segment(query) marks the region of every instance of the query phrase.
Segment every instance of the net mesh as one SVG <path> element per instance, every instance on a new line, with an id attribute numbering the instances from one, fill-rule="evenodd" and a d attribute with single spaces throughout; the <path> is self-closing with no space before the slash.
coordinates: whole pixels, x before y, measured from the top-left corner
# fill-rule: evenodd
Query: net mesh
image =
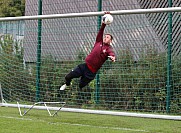
<path id="1" fill-rule="evenodd" d="M 167 82 L 167 74 L 168 56 L 167 52 L 168 30 L 168 13 L 155 13 L 153 14 L 119 15 L 114 16 L 114 22 L 105 28 L 105 33 L 112 33 L 114 38 L 113 45 L 117 57 L 115 64 L 108 60 L 99 71 L 99 75 L 100 85 L 96 83 L 98 79 L 91 81 L 89 85 L 80 90 L 78 86 L 79 79 L 74 79 L 71 86 L 64 91 L 60 91 L 59 88 L 64 81 L 64 76 L 80 63 L 84 63 L 85 58 L 92 48 L 99 28 L 97 20 L 97 17 L 86 17 L 47 19 L 43 19 L 41 27 L 38 27 L 38 20 L 10 21 L 0 23 L 1 40 L 0 47 L 0 79 L 3 97 L 7 102 L 14 103 L 18 101 L 27 104 L 37 102 L 37 95 L 39 101 L 48 102 L 55 102 L 57 101 L 66 102 L 66 107 L 90 108 L 97 109 L 122 110 L 152 112 L 166 112 Z M 171 82 L 170 105 L 171 113 L 180 114 L 181 107 L 180 103 L 181 93 L 181 59 L 180 48 L 181 44 L 180 35 L 181 30 L 180 25 L 180 12 L 173 13 L 173 32 L 172 65 Z M 92 0 L 84 1 L 78 1 L 74 3 L 66 1 L 63 2 L 55 1 L 51 3 L 47 0 L 42 3 L 43 8 L 42 13 L 47 14 L 82 12 L 97 11 L 97 2 Z M 115 0 L 111 1 L 105 0 L 102 4 L 102 10 L 111 10 L 147 8 L 148 5 L 142 1 L 137 1 L 129 0 L 121 2 Z M 31 0 L 26 2 L 26 15 L 37 15 L 38 11 L 38 4 L 36 0 Z M 38 33 L 41 29 L 41 51 L 37 48 L 38 40 Z M 37 58 L 40 58 L 40 66 L 38 66 Z M 154 6 L 154 3 L 150 3 L 149 7 Z M 38 88 L 37 82 L 40 83 Z M 40 77 L 37 77 L 38 72 Z"/>

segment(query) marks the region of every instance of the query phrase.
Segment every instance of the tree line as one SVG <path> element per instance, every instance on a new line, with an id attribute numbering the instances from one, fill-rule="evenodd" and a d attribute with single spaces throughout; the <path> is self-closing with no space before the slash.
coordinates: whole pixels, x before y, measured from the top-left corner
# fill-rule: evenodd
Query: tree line
<path id="1" fill-rule="evenodd" d="M 59 87 L 64 80 L 64 76 L 73 68 L 80 63 L 83 62 L 86 55 L 83 51 L 78 51 L 76 60 L 56 61 L 52 55 L 48 55 L 42 56 L 40 74 L 40 101 L 65 101 L 69 107 L 76 106 L 96 108 L 95 107 L 112 110 L 127 110 L 132 111 L 155 112 L 166 112 L 166 106 L 167 88 L 166 84 L 167 80 L 167 53 L 158 53 L 153 49 L 149 49 L 146 53 L 142 53 L 139 60 L 135 62 L 129 49 L 126 50 L 120 50 L 117 56 L 117 61 L 114 63 L 107 61 L 101 69 L 99 73 L 100 75 L 100 83 L 99 94 L 96 96 L 96 79 L 94 80 L 82 90 L 79 90 L 78 85 L 78 79 L 74 79 L 71 86 L 64 91 L 60 92 Z M 35 102 L 36 98 L 36 62 L 31 64 L 31 71 L 23 59 L 24 55 L 23 49 L 19 43 L 22 43 L 14 40 L 11 36 L 7 35 L 0 39 L 0 76 L 1 88 L 3 89 L 4 99 L 8 101 L 13 102 L 20 100 L 24 102 Z M 171 108 L 171 113 L 175 113 L 179 114 L 181 110 L 180 97 L 181 99 L 181 57 L 180 55 L 172 59 L 172 83 L 170 97 Z M 100 102 L 96 103 L 97 96 Z"/>
<path id="2" fill-rule="evenodd" d="M 25 0 L 0 0 L 0 17 L 9 17 L 24 16 L 25 14 Z"/>

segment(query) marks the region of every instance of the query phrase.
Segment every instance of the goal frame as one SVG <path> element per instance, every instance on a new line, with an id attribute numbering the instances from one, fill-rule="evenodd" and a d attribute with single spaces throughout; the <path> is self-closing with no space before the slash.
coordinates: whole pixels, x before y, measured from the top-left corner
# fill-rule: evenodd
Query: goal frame
<path id="1" fill-rule="evenodd" d="M 32 105 L 20 105 L 19 103 L 15 104 L 10 104 L 6 102 L 3 98 L 2 90 L 0 86 L 1 101 L 0 106 L 13 107 L 18 107 L 20 115 L 23 116 L 27 114 L 28 112 L 34 108 L 39 109 L 43 109 L 47 110 L 50 116 L 54 116 L 56 114 L 61 110 L 61 111 L 74 112 L 84 113 L 99 114 L 113 115 L 122 116 L 140 117 L 149 118 L 167 119 L 172 120 L 181 120 L 181 116 L 162 115 L 150 114 L 133 113 L 125 112 L 106 111 L 96 110 L 81 109 L 69 108 L 64 108 L 62 107 L 66 104 L 63 102 L 59 102 L 59 103 L 63 105 L 60 107 L 48 107 L 47 105 L 48 103 L 53 104 L 58 102 L 40 102 L 35 103 Z M 76 13 L 62 14 L 42 15 L 30 16 L 12 17 L 8 17 L 0 18 L 0 22 L 4 21 L 8 21 L 27 20 L 34 20 L 43 19 L 62 18 L 67 18 L 80 17 L 97 16 L 104 15 L 105 10 L 100 12 L 92 12 Z M 141 14 L 153 13 L 170 12 L 181 12 L 181 7 L 171 7 L 167 8 L 160 8 L 144 9 L 124 10 L 110 11 L 111 15 L 122 15 Z M 28 108 L 28 110 L 26 110 L 24 114 L 22 114 L 21 109 L 21 107 Z M 56 112 L 52 114 L 51 112 L 50 114 L 50 110 L 55 110 Z M 44 104 L 44 106 L 36 106 L 39 104 Z"/>
<path id="2" fill-rule="evenodd" d="M 48 112 L 50 116 L 54 116 L 59 114 L 58 113 L 66 103 L 64 102 L 38 102 L 34 103 L 31 107 L 30 105 L 29 108 L 27 106 L 28 109 L 24 111 L 24 112 L 22 115 L 21 107 L 26 107 L 24 105 L 20 105 L 18 101 L 17 104 L 17 105 L 19 112 L 20 116 L 24 116 L 30 111 L 37 105 L 42 105 L 43 103 L 44 107 L 44 109 L 45 107 Z M 47 106 L 47 104 L 60 104 L 60 107 L 57 107 L 57 108 L 54 113 L 51 113 L 50 111 L 51 107 Z"/>

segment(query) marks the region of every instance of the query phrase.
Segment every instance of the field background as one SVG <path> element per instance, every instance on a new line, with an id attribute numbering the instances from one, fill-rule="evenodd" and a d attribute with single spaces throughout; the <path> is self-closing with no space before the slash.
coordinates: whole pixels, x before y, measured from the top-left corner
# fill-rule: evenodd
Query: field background
<path id="1" fill-rule="evenodd" d="M 117 116 L 103 115 L 89 114 L 77 113 L 63 112 L 59 111 L 58 116 L 50 117 L 47 111 L 43 110 L 38 110 L 32 109 L 27 115 L 22 117 L 20 116 L 17 108 L 0 107 L 0 133 L 56 133 L 133 133 L 138 132 L 161 133 L 181 133 L 181 121 L 167 120 L 155 119 L 141 118 L 129 117 Z"/>

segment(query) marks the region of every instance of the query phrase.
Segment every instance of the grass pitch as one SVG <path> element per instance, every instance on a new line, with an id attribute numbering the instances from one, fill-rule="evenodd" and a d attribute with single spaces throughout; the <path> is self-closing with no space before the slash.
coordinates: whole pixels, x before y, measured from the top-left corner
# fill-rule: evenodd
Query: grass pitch
<path id="1" fill-rule="evenodd" d="M 56 133 L 140 133 L 144 132 L 153 133 L 181 133 L 181 121 L 167 120 L 154 119 L 142 118 L 129 117 L 117 116 L 104 115 L 88 114 L 79 113 L 61 112 L 61 110 L 58 114 L 58 116 L 50 117 L 47 111 L 43 110 L 37 110 L 33 109 L 26 115 L 22 117 L 20 116 L 17 108 L 4 107 L 0 107 L 0 133 Z"/>

